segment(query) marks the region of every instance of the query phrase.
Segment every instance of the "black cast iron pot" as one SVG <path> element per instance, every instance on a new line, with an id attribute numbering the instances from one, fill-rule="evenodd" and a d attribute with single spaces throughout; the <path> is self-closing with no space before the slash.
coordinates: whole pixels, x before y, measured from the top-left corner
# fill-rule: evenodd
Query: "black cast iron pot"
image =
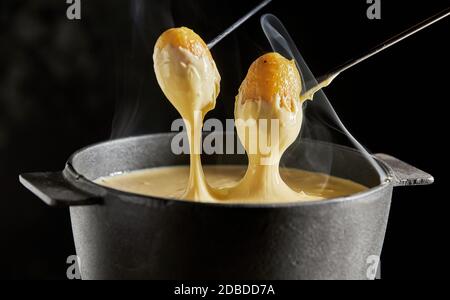
<path id="1" fill-rule="evenodd" d="M 380 256 L 387 224 L 393 188 L 400 185 L 430 184 L 434 181 L 431 176 L 390 156 L 380 154 L 374 156 L 382 168 L 387 172 L 389 179 L 380 183 L 379 173 L 359 152 L 341 146 L 304 140 L 294 148 L 294 155 L 285 155 L 284 162 L 286 166 L 318 171 L 308 154 L 314 153 L 316 161 L 323 157 L 331 161 L 331 175 L 349 179 L 370 187 L 368 191 L 347 197 L 309 203 L 273 204 L 217 204 L 188 202 L 147 197 L 118 191 L 95 184 L 94 179 L 117 172 L 164 166 L 188 164 L 188 156 L 173 155 L 170 147 L 173 134 L 158 134 L 110 141 L 92 146 L 79 151 L 70 158 L 63 172 L 22 174 L 19 181 L 49 205 L 70 207 L 74 239 L 83 279 L 364 279 L 371 278 L 370 264 Z M 245 155 L 216 155 L 204 157 L 204 164 L 246 164 Z"/>

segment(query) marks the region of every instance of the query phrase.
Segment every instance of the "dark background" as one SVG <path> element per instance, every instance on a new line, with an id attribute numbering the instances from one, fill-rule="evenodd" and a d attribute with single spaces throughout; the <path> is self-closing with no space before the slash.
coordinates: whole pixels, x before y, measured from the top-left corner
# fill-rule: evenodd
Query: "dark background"
<path id="1" fill-rule="evenodd" d="M 18 183 L 18 174 L 22 172 L 60 170 L 71 153 L 88 144 L 112 138 L 152 132 L 170 131 L 170 123 L 178 116 L 161 94 L 153 74 L 151 54 L 156 37 L 168 27 L 185 25 L 192 28 L 208 41 L 259 1 L 140 1 L 122 0 L 82 1 L 82 20 L 67 21 L 65 0 L 10 1 L 0 3 L 0 178 L 1 190 L 0 213 L 0 277 L 12 279 L 65 279 L 66 257 L 75 253 L 73 243 L 68 210 L 48 208 Z M 389 153 L 433 174 L 437 182 L 431 186 L 396 189 L 382 259 L 382 277 L 388 279 L 419 278 L 440 278 L 448 275 L 448 234 L 449 224 L 446 174 L 448 163 L 446 140 L 448 136 L 448 88 L 449 20 L 445 20 L 347 72 L 325 91 L 342 120 L 358 140 L 373 152 Z M 319 75 L 362 53 L 395 34 L 447 7 L 448 1 L 382 1 L 382 20 L 368 20 L 366 16 L 366 0 L 340 1 L 294 1 L 275 0 L 263 11 L 275 14 L 284 22 L 313 72 Z M 250 63 L 259 55 L 270 49 L 260 29 L 258 15 L 212 50 L 222 76 L 222 92 L 212 117 L 232 117 L 234 97 Z"/>

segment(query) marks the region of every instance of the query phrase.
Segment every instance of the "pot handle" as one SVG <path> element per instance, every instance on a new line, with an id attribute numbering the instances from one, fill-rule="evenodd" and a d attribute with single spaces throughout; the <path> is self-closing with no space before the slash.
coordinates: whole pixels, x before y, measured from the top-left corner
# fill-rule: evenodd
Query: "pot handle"
<path id="1" fill-rule="evenodd" d="M 389 155 L 380 153 L 374 155 L 377 159 L 384 163 L 391 171 L 391 179 L 395 186 L 403 186 L 424 185 L 428 185 L 434 183 L 434 177 L 431 175 L 402 161 L 396 158 Z"/>
<path id="2" fill-rule="evenodd" d="M 86 205 L 99 204 L 102 198 L 86 194 L 88 193 L 82 191 L 67 181 L 62 172 L 43 172 L 41 173 L 28 173 L 19 175 L 19 180 L 23 185 L 47 204 L 50 206 L 82 206 Z"/>

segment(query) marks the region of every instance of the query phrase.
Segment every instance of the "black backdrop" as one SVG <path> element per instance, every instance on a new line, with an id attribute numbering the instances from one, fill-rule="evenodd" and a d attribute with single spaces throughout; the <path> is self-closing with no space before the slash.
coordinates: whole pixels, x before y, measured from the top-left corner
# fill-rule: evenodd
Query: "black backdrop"
<path id="1" fill-rule="evenodd" d="M 0 213 L 0 277 L 18 279 L 31 278 L 66 279 L 66 257 L 75 254 L 68 211 L 48 208 L 18 183 L 18 173 L 28 171 L 60 170 L 72 152 L 86 145 L 111 138 L 144 133 L 169 131 L 171 122 L 177 115 L 164 99 L 157 86 L 152 70 L 152 47 L 159 33 L 167 27 L 187 25 L 209 40 L 259 1 L 188 1 L 136 0 L 92 1 L 82 0 L 82 20 L 70 22 L 66 17 L 67 4 L 62 0 L 7 0 L 0 3 L 0 178 L 1 190 Z M 433 174 L 437 182 L 432 186 L 396 189 L 382 259 L 382 277 L 388 279 L 415 278 L 438 278 L 448 275 L 448 219 L 446 185 L 448 112 L 445 107 L 449 98 L 448 89 L 449 20 L 444 20 L 346 73 L 325 91 L 340 117 L 357 139 L 373 152 L 389 153 Z M 284 22 L 313 72 L 320 75 L 449 5 L 448 1 L 381 1 L 382 20 L 368 20 L 366 16 L 366 0 L 340 1 L 296 1 L 275 0 L 263 11 L 274 13 Z M 251 61 L 269 49 L 260 29 L 258 15 L 212 50 L 222 75 L 222 91 L 216 110 L 209 116 L 218 118 L 232 117 L 234 95 Z"/>

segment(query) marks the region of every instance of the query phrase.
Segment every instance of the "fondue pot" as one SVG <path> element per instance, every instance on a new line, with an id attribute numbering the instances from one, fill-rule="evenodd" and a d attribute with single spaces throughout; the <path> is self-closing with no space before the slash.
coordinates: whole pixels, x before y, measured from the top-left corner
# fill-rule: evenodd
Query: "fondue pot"
<path id="1" fill-rule="evenodd" d="M 375 167 L 360 153 L 350 148 L 318 141 L 300 140 L 293 155 L 285 155 L 283 166 L 328 173 L 332 175 L 351 180 L 369 187 L 367 191 L 346 197 L 307 203 L 241 204 L 204 203 L 163 199 L 123 192 L 95 184 L 94 179 L 119 172 L 165 166 L 189 164 L 189 156 L 172 154 L 171 147 L 172 133 L 118 139 L 88 147 L 73 154 L 62 172 L 29 173 L 20 175 L 20 182 L 50 206 L 69 207 L 75 244 L 82 279 L 367 279 L 372 257 L 380 257 L 387 224 L 393 188 L 399 186 L 429 184 L 434 181 L 432 176 L 390 156 L 382 154 L 374 155 L 375 160 L 388 175 L 388 179 L 382 181 Z M 203 164 L 246 164 L 246 155 L 226 155 L 203 156 Z M 310 153 L 314 153 L 314 160 L 319 162 L 322 157 L 331 163 L 327 170 L 319 170 L 311 161 Z"/>

